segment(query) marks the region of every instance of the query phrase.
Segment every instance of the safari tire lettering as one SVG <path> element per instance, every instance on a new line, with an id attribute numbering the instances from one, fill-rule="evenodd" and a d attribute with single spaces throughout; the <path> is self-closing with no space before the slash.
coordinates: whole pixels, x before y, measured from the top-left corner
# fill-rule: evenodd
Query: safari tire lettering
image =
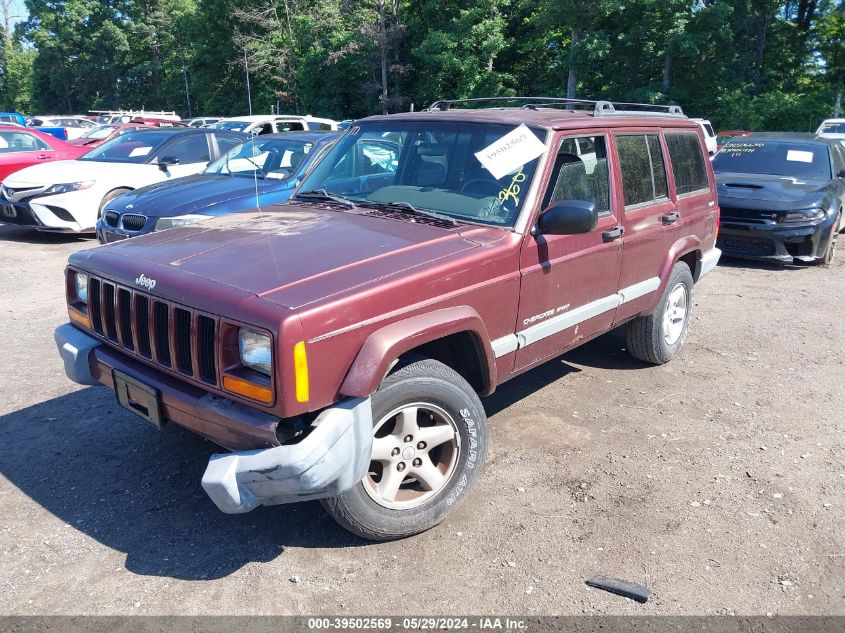
<path id="1" fill-rule="evenodd" d="M 485 412 L 476 393 L 463 377 L 447 366 L 432 359 L 414 358 L 398 364 L 372 397 L 373 419 L 376 425 L 388 414 L 407 403 L 427 403 L 448 413 L 455 425 L 458 450 L 457 462 L 451 475 L 438 493 L 416 507 L 404 509 L 392 509 L 379 504 L 365 487 L 370 484 L 368 477 L 350 490 L 336 497 L 322 500 L 322 504 L 329 514 L 345 528 L 366 539 L 384 541 L 407 537 L 434 527 L 456 508 L 472 487 L 482 470 L 487 440 Z"/>

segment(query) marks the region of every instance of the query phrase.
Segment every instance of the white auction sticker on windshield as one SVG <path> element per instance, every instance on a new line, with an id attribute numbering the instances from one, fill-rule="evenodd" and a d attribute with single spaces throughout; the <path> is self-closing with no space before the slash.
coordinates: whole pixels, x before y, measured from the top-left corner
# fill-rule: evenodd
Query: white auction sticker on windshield
<path id="1" fill-rule="evenodd" d="M 788 150 L 786 160 L 789 161 L 809 163 L 813 162 L 813 151 Z"/>
<path id="2" fill-rule="evenodd" d="M 131 150 L 129 157 L 134 157 L 145 156 L 149 154 L 153 147 L 138 147 Z"/>
<path id="3" fill-rule="evenodd" d="M 545 145 L 524 123 L 474 155 L 493 176 L 497 180 L 525 165 L 545 152 Z"/>

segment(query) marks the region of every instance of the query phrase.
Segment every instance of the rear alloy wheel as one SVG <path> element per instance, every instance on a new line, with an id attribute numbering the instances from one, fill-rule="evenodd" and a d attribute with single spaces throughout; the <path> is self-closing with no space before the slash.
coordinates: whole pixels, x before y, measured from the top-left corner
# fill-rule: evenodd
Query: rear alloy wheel
<path id="1" fill-rule="evenodd" d="M 679 261 L 674 265 L 662 297 L 656 308 L 652 313 L 637 318 L 629 322 L 626 327 L 626 340 L 629 353 L 637 359 L 654 364 L 663 364 L 674 358 L 680 351 L 687 336 L 693 302 L 694 284 L 690 269 L 685 262 Z"/>
<path id="2" fill-rule="evenodd" d="M 346 529 L 367 539 L 383 541 L 401 538 L 422 532 L 438 524 L 457 506 L 471 488 L 482 469 L 486 446 L 486 416 L 476 393 L 463 377 L 442 363 L 429 359 L 421 359 L 402 366 L 387 376 L 379 390 L 372 397 L 374 439 L 370 466 L 363 480 L 353 488 L 336 497 L 321 500 L 327 512 Z"/>

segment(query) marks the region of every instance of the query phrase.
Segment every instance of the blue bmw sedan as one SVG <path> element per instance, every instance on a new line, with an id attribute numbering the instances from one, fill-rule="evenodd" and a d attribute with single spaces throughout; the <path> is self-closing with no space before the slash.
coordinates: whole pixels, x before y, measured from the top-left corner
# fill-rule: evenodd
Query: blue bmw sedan
<path id="1" fill-rule="evenodd" d="M 202 173 L 133 190 L 113 199 L 103 210 L 96 226 L 99 242 L 106 243 L 200 221 L 234 212 L 252 210 L 258 207 L 285 202 L 308 170 L 341 135 L 336 132 L 313 132 L 306 132 L 263 135 L 247 141 L 229 151 L 214 162 Z"/>

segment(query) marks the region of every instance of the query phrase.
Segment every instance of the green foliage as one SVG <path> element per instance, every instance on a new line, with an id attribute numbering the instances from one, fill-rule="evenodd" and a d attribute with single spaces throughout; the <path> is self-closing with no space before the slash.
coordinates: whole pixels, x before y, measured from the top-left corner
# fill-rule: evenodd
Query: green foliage
<path id="1" fill-rule="evenodd" d="M 246 81 L 248 68 L 253 112 L 279 110 L 346 118 L 423 106 L 439 98 L 526 94 L 562 96 L 569 90 L 579 97 L 682 104 L 689 114 L 710 117 L 718 128 L 808 130 L 829 114 L 845 80 L 845 2 L 841 0 L 75 0 L 26 0 L 29 18 L 4 45 L 0 57 L 0 99 L 6 109 L 45 112 L 80 112 L 93 108 L 173 109 L 188 114 L 187 80 L 192 114 L 244 114 L 248 108 Z"/>

